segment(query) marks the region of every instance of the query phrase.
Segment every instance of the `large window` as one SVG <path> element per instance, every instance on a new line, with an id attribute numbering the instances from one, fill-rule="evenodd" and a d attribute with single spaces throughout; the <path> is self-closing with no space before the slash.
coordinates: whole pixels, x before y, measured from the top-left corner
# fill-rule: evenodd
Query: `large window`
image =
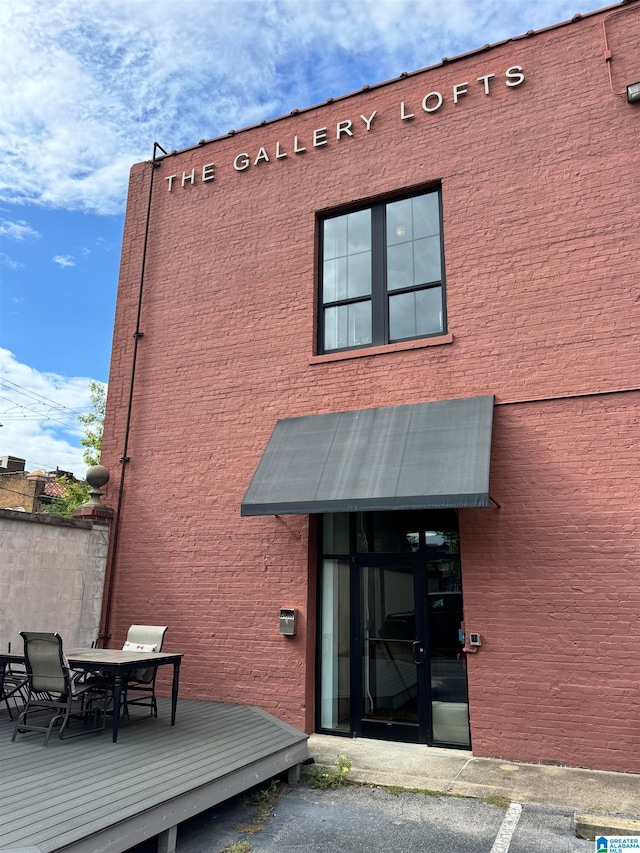
<path id="1" fill-rule="evenodd" d="M 444 284 L 440 192 L 436 190 L 393 201 L 381 202 L 363 209 L 325 218 L 321 221 L 320 318 L 319 351 L 324 352 L 376 345 L 442 334 L 445 330 Z"/>

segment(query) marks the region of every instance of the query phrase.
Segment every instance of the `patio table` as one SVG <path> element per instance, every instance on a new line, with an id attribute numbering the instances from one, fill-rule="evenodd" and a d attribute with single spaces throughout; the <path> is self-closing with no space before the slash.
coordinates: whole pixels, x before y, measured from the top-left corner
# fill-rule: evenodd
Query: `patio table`
<path id="1" fill-rule="evenodd" d="M 171 703 L 171 726 L 175 726 L 179 681 L 179 669 L 183 654 L 156 652 L 140 652 L 109 649 L 71 648 L 63 651 L 72 669 L 93 672 L 107 672 L 113 674 L 113 704 L 112 741 L 117 742 L 122 691 L 128 672 L 138 669 L 173 664 L 173 673 Z M 24 654 L 8 653 L 0 653 L 0 697 L 3 696 L 3 687 L 5 667 L 9 663 L 24 663 Z"/>

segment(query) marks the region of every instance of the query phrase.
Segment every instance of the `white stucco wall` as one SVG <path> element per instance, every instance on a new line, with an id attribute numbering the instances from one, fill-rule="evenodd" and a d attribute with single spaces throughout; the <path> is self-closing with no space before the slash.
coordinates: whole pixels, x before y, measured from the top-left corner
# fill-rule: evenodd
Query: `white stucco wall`
<path id="1" fill-rule="evenodd" d="M 6 651 L 10 642 L 12 651 L 22 651 L 21 630 L 58 631 L 66 647 L 90 646 L 98 637 L 109 537 L 109 527 L 82 520 L 65 520 L 47 516 L 0 510 L 0 648 Z"/>

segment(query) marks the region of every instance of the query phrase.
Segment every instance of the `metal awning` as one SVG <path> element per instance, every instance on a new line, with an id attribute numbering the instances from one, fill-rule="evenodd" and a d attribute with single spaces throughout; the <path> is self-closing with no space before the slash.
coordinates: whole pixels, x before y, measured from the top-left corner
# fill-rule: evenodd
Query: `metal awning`
<path id="1" fill-rule="evenodd" d="M 489 471 L 494 396 L 479 397 L 323 414 L 278 420 L 241 505 L 241 515 L 245 516 L 433 508 L 489 507 Z"/>

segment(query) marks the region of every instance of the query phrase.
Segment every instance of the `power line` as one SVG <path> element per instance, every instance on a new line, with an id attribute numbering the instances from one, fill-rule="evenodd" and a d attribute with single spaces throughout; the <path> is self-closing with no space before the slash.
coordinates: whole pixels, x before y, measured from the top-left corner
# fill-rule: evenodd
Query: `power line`
<path id="1" fill-rule="evenodd" d="M 6 390 L 12 390 L 17 389 L 18 392 L 36 401 L 43 401 L 47 404 L 52 405 L 58 409 L 62 410 L 66 413 L 74 413 L 76 414 L 85 411 L 91 407 L 84 407 L 81 409 L 72 409 L 45 396 L 25 388 L 25 387 L 5 378 L 0 378 L 0 383 L 11 386 L 13 386 Z"/>
<path id="2" fill-rule="evenodd" d="M 14 424 L 32 422 L 41 424 L 40 429 L 47 429 L 47 423 L 51 425 L 48 429 L 55 430 L 54 424 L 61 427 L 70 435 L 79 435 L 82 431 L 79 421 L 79 415 L 93 411 L 92 404 L 82 408 L 72 409 L 45 396 L 29 389 L 11 380 L 0 377 L 0 389 L 10 392 L 12 396 L 0 395 L 0 400 L 4 401 L 5 411 L 0 411 L 0 418 L 6 422 L 7 428 Z M 60 470 L 58 465 L 54 466 L 50 464 L 46 465 L 31 459 L 29 464 L 49 471 Z M 21 402 L 12 395 L 17 395 L 26 397 L 26 402 Z"/>
<path id="3" fill-rule="evenodd" d="M 49 413 L 42 413 L 26 405 L 19 403 L 12 399 L 0 394 L 0 399 L 8 401 L 14 406 L 26 411 L 31 412 L 38 417 L 36 418 L 32 416 L 28 419 L 36 419 L 52 421 L 66 427 L 70 426 L 69 421 L 65 422 L 54 417 Z M 10 412 L 2 412 L 3 417 L 17 418 L 19 417 L 26 418 L 27 416 L 23 415 L 13 414 Z M 71 418 L 73 413 L 69 413 L 68 417 Z M 78 415 L 73 415 L 76 420 Z"/>

